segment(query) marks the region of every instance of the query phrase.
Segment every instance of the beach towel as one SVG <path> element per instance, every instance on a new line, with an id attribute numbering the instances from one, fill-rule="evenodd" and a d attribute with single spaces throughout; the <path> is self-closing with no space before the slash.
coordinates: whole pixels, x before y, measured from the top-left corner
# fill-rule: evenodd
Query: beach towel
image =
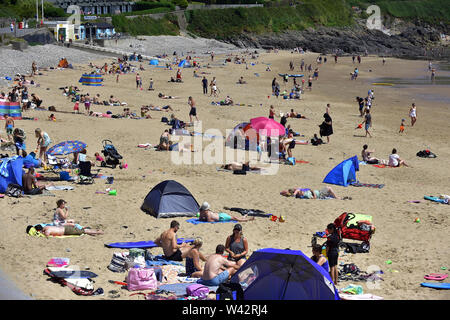
<path id="1" fill-rule="evenodd" d="M 58 190 L 74 190 L 74 187 L 70 186 L 47 186 L 46 189 L 51 191 Z"/>
<path id="2" fill-rule="evenodd" d="M 272 214 L 266 213 L 263 211 L 256 209 L 247 209 L 237 208 L 233 207 L 233 208 L 224 207 L 225 210 L 228 210 L 238 212 L 242 215 L 244 216 L 247 215 L 249 216 L 264 217 L 266 218 L 272 216 Z"/>
<path id="3" fill-rule="evenodd" d="M 224 223 L 231 222 L 236 223 L 238 222 L 233 220 L 225 221 L 221 221 L 207 222 L 198 220 L 198 218 L 192 218 L 185 221 L 187 222 L 196 225 L 200 224 L 204 224 L 219 223 Z"/>
<path id="4" fill-rule="evenodd" d="M 352 183 L 349 185 L 356 187 L 368 187 L 381 189 L 382 188 L 386 185 L 382 184 L 372 184 L 362 183 L 358 181 Z"/>
<path id="5" fill-rule="evenodd" d="M 178 274 L 183 273 L 187 272 L 186 271 L 185 267 L 181 265 L 163 265 L 162 267 L 161 265 L 162 273 L 162 281 L 160 282 L 167 284 L 172 284 L 179 283 L 178 276 Z"/>
<path id="6" fill-rule="evenodd" d="M 436 202 L 443 204 L 449 204 L 449 199 L 442 199 L 438 197 L 428 196 L 424 196 L 424 199 L 431 201 Z"/>

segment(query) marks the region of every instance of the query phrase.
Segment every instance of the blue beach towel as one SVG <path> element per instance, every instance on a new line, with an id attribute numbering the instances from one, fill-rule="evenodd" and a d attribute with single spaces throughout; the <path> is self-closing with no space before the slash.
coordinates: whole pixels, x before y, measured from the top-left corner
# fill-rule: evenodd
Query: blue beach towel
<path id="1" fill-rule="evenodd" d="M 233 220 L 227 221 L 220 221 L 210 222 L 206 222 L 198 220 L 198 218 L 192 218 L 187 220 L 186 221 L 186 222 L 191 223 L 195 225 L 202 224 L 221 223 L 232 222 L 236 223 L 238 222 Z"/>

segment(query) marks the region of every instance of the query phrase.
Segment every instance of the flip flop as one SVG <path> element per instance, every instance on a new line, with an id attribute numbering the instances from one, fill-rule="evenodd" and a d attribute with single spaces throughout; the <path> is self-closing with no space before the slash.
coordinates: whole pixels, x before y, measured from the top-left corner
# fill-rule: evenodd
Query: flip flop
<path id="1" fill-rule="evenodd" d="M 430 273 L 432 274 L 425 275 L 424 278 L 428 280 L 432 280 L 441 281 L 447 278 L 449 276 L 446 274 Z"/>

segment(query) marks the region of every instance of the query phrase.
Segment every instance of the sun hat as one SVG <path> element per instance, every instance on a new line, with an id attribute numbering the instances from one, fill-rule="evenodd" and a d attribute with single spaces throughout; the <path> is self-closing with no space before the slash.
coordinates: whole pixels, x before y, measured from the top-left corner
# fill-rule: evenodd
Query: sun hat
<path id="1" fill-rule="evenodd" d="M 210 208 L 210 206 L 208 202 L 203 202 L 203 203 L 200 208 L 200 210 L 209 210 Z"/>

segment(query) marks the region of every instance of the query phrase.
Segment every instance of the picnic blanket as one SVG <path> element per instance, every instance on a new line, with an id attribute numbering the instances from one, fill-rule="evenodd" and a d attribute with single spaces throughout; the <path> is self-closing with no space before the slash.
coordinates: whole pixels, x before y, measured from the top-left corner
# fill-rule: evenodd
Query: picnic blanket
<path id="1" fill-rule="evenodd" d="M 380 189 L 384 187 L 386 185 L 382 184 L 374 184 L 362 183 L 358 181 L 352 183 L 349 185 L 356 187 L 365 187 L 378 188 Z"/>
<path id="2" fill-rule="evenodd" d="M 207 222 L 198 220 L 198 218 L 192 218 L 185 221 L 187 222 L 196 225 L 200 224 L 204 224 L 219 223 L 224 223 L 231 222 L 236 223 L 238 222 L 233 220 L 227 221 L 221 221 Z"/>

